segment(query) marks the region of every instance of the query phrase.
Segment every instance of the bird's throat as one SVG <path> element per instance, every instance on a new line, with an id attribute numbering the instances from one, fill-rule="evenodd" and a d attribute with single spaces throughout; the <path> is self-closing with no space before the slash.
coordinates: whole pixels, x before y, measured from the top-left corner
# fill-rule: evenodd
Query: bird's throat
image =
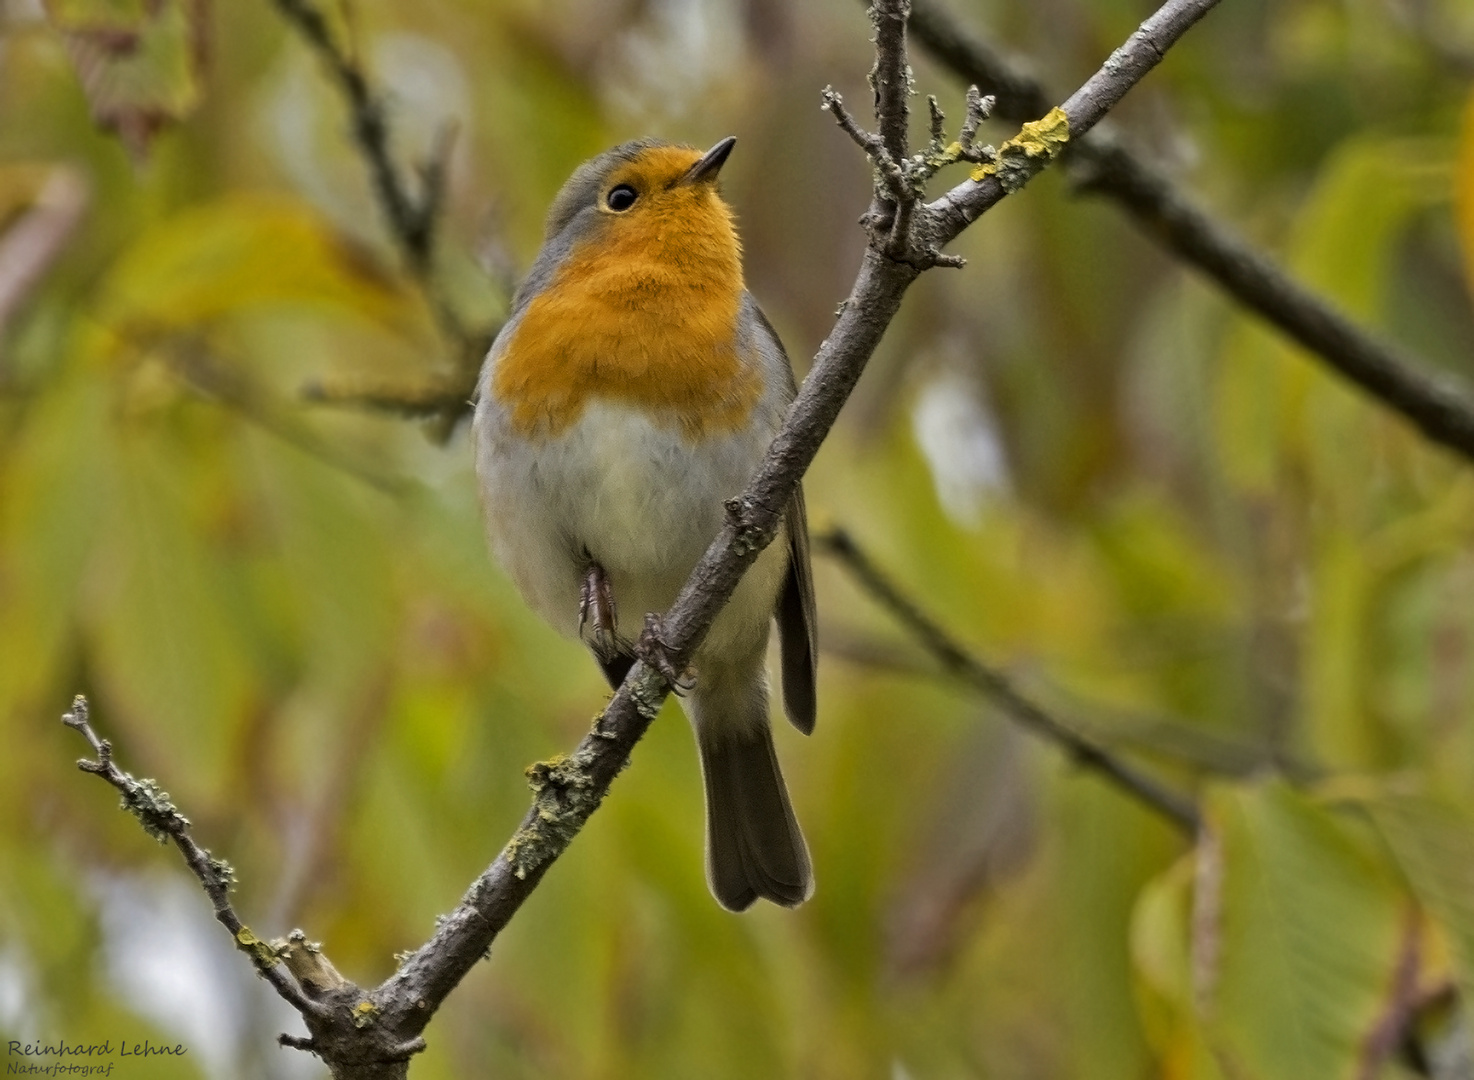
<path id="1" fill-rule="evenodd" d="M 759 365 L 740 355 L 738 324 L 744 290 L 738 245 L 728 220 L 712 222 L 711 229 L 692 229 L 688 221 L 665 223 L 656 220 L 651 228 L 588 240 L 572 251 L 546 287 L 530 301 L 497 363 L 491 390 L 507 409 L 514 427 L 528 437 L 553 437 L 577 420 L 589 399 L 607 399 L 643 407 L 655 422 L 680 427 L 691 439 L 739 429 L 763 392 Z"/>

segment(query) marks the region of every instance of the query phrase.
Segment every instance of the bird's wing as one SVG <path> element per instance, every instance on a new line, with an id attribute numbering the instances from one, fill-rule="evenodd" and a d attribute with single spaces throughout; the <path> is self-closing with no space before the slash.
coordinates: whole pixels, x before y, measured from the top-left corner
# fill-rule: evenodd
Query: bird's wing
<path id="1" fill-rule="evenodd" d="M 806 735 L 812 732 L 816 716 L 817 617 L 804 496 L 801 484 L 796 490 L 785 515 L 789 547 L 789 566 L 775 614 L 778 623 L 782 669 L 782 688 L 785 712 L 792 724 Z M 755 302 L 748 298 L 760 329 L 780 359 L 790 402 L 796 391 L 792 369 L 778 335 Z"/>
<path id="2" fill-rule="evenodd" d="M 817 621 L 804 496 L 800 486 L 790 503 L 786 517 L 789 535 L 789 567 L 776 613 L 779 627 L 783 693 L 785 712 L 791 722 L 806 735 L 812 732 L 816 717 L 816 697 Z"/>

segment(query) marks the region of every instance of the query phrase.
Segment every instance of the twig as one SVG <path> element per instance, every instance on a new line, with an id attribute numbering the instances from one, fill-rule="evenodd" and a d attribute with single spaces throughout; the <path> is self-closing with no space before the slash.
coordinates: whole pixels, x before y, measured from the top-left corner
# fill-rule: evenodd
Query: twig
<path id="1" fill-rule="evenodd" d="M 281 970 L 271 947 L 252 933 L 230 904 L 229 894 L 236 880 L 232 867 L 195 843 L 190 831 L 191 824 L 154 780 L 138 779 L 120 770 L 113 761 L 111 742 L 99 737 L 90 724 L 88 701 L 80 694 L 74 700 L 71 711 L 63 715 L 62 722 L 81 733 L 91 745 L 97 759 L 79 759 L 80 770 L 100 776 L 122 794 L 122 806 L 137 817 L 145 831 L 162 843 L 171 838 L 213 905 L 215 917 L 229 931 L 238 948 L 247 953 L 260 975 L 268 981 L 280 996 L 305 1016 L 320 1013 L 321 1005 L 309 999 Z"/>
<path id="2" fill-rule="evenodd" d="M 1069 155 L 1087 190 L 1110 196 L 1129 210 L 1153 238 L 1219 283 L 1233 297 L 1319 357 L 1326 364 L 1408 419 L 1429 438 L 1474 461 L 1474 399 L 1432 374 L 1427 365 L 1360 328 L 1323 297 L 1318 296 L 1184 196 L 1165 176 L 1122 145 L 1112 131 L 1101 129 L 1082 138 L 1072 122 Z M 998 115 L 1020 122 L 1043 115 L 1049 104 L 1042 86 L 981 41 L 968 36 L 935 0 L 914 0 L 912 30 L 925 47 L 960 76 L 981 85 L 996 96 Z"/>
<path id="3" fill-rule="evenodd" d="M 446 384 L 434 383 L 418 386 L 367 386 L 359 384 L 341 384 L 311 381 L 302 388 L 302 396 L 307 402 L 339 406 L 350 406 L 411 419 L 457 415 L 471 411 L 475 384 Z"/>
<path id="4" fill-rule="evenodd" d="M 354 137 L 370 169 L 371 181 L 394 238 L 400 246 L 413 273 L 425 276 L 432 266 L 436 218 L 443 192 L 444 163 L 434 158 L 420 170 L 421 190 L 418 198 L 410 193 L 390 152 L 388 130 L 382 101 L 371 92 L 367 78 L 355 60 L 337 43 L 322 13 L 308 0 L 273 0 L 279 11 L 311 45 L 342 92 L 351 110 Z M 436 153 L 449 153 L 449 138 L 436 139 Z"/>
<path id="5" fill-rule="evenodd" d="M 913 601 L 902 593 L 841 527 L 813 537 L 815 550 L 827 550 L 953 675 L 981 692 L 1008 716 L 1042 738 L 1064 749 L 1080 766 L 1097 772 L 1113 784 L 1190 835 L 1197 833 L 1201 820 L 1191 801 L 1123 761 L 1089 737 L 1077 731 L 1019 692 L 1004 674 L 966 650 Z"/>
<path id="6" fill-rule="evenodd" d="M 1322 775 L 1320 769 L 1300 759 L 1287 759 L 1265 748 L 1212 732 L 1199 725 L 1167 716 L 1120 709 L 1076 699 L 1066 690 L 1046 681 L 1009 679 L 1015 683 L 1035 684 L 1046 696 L 1060 701 L 1077 716 L 1087 708 L 1093 717 L 1089 723 L 1072 720 L 1070 726 L 1114 752 L 1127 751 L 1148 758 L 1166 761 L 1194 772 L 1238 778 L 1271 768 L 1298 782 L 1310 782 Z M 823 655 L 875 672 L 886 672 L 902 677 L 945 681 L 956 686 L 957 676 L 914 642 L 873 637 L 857 631 L 826 625 L 820 646 Z M 815 546 L 816 553 L 833 553 Z"/>
<path id="7" fill-rule="evenodd" d="M 1218 0 L 1167 0 L 1066 102 L 1026 125 L 1020 135 L 1000 148 L 998 162 L 977 169 L 970 180 L 960 184 L 927 207 L 936 220 L 936 233 L 942 244 L 954 238 L 974 220 L 1009 193 L 1019 190 L 1072 142 L 1081 139 L 1163 56 L 1184 33 L 1215 6 Z"/>
<path id="8" fill-rule="evenodd" d="M 337 42 L 321 11 L 309 0 L 272 0 L 285 19 L 296 28 L 316 53 L 342 93 L 351 116 L 354 141 L 368 168 L 371 185 L 391 236 L 445 335 L 455 346 L 455 371 L 452 391 L 440 395 L 433 389 L 406 392 L 403 404 L 388 406 L 402 413 L 438 419 L 438 434 L 443 440 L 470 411 L 466 403 L 474 392 L 476 374 L 498 326 L 470 327 L 433 281 L 437 224 L 445 195 L 447 170 L 456 132 L 453 123 L 440 126 L 426 161 L 416 165 L 420 190 L 416 196 L 393 158 L 383 99 L 373 91 L 367 76 L 354 57 Z M 420 411 L 431 402 L 437 407 L 428 412 Z M 342 403 L 357 403 L 348 395 Z M 376 408 L 380 402 L 362 402 Z M 317 400 L 334 400 L 322 395 Z"/>

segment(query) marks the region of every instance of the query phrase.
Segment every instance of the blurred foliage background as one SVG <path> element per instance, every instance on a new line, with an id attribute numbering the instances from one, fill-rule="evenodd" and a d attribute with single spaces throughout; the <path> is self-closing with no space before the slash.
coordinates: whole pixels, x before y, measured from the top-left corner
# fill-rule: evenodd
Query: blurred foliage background
<path id="1" fill-rule="evenodd" d="M 1474 984 L 1474 472 L 1335 379 L 1141 237 L 1109 204 L 1078 199 L 1050 172 L 964 234 L 965 271 L 929 273 L 915 288 L 806 484 L 816 529 L 842 523 L 915 599 L 1064 719 L 1198 797 L 1208 825 L 1197 844 L 954 685 L 836 565 L 820 558 L 821 719 L 812 740 L 780 730 L 780 752 L 817 864 L 818 895 L 801 910 L 719 911 L 701 878 L 701 784 L 688 727 L 670 705 L 599 813 L 432 1026 L 416 1077 L 1354 1078 L 1474 1075 L 1460 992 Z M 299 1025 L 234 954 L 191 879 L 72 764 L 84 746 L 56 718 L 82 690 L 127 770 L 159 779 L 241 879 L 236 906 L 263 936 L 303 926 L 357 982 L 383 979 L 501 847 L 527 806 L 523 766 L 574 745 L 605 698 L 594 664 L 528 614 L 481 540 L 465 423 L 408 419 L 341 399 L 454 396 L 539 243 L 543 210 L 574 165 L 618 140 L 650 133 L 703 146 L 738 135 L 723 184 L 741 219 L 749 280 L 803 373 L 857 267 L 869 169 L 818 104 L 825 83 L 867 103 L 868 22 L 845 0 L 437 0 L 328 7 L 329 25 L 381 93 L 404 180 L 452 130 L 433 266 L 416 273 L 391 238 L 332 74 L 269 0 L 3 0 L 0 48 L 0 1038 L 184 1040 L 191 1055 L 146 1069 L 148 1077 L 308 1077 L 322 1070 L 273 1038 Z M 1232 0 L 1191 33 L 1115 113 L 1133 140 L 1205 203 L 1349 312 L 1455 378 L 1474 380 L 1474 10 L 1460 0 Z M 954 12 L 1028 58 L 1063 97 L 1152 9 L 1123 0 L 951 0 Z M 963 86 L 918 51 L 917 83 L 960 117 Z"/>

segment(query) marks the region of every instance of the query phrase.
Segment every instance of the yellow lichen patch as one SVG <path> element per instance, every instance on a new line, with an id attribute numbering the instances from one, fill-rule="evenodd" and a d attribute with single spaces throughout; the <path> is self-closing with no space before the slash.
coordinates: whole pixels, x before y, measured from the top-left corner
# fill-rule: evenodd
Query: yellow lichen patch
<path id="1" fill-rule="evenodd" d="M 271 944 L 257 937 L 249 927 L 243 926 L 235 936 L 237 947 L 252 956 L 261 967 L 271 967 L 277 962 L 278 956 L 276 951 Z"/>
<path id="2" fill-rule="evenodd" d="M 1005 190 L 1011 193 L 1022 187 L 1065 147 L 1070 138 L 1069 121 L 1062 108 L 1055 107 L 1041 119 L 1023 125 L 1018 135 L 1004 143 L 997 152 L 994 161 L 981 164 L 971 174 L 971 179 L 978 182 L 990 175 L 996 175 Z"/>
<path id="3" fill-rule="evenodd" d="M 527 437 L 551 437 L 577 420 L 589 399 L 615 400 L 644 408 L 655 422 L 676 426 L 689 438 L 740 429 L 762 392 L 762 379 L 756 367 L 737 354 L 737 322 L 744 286 L 739 245 L 730 211 L 710 184 L 675 182 L 701 155 L 688 149 L 659 146 L 612 173 L 603 189 L 627 182 L 640 193 L 631 210 L 608 218 L 592 235 L 573 248 L 547 287 L 531 301 L 499 358 L 491 390 L 509 411 L 513 425 Z"/>

